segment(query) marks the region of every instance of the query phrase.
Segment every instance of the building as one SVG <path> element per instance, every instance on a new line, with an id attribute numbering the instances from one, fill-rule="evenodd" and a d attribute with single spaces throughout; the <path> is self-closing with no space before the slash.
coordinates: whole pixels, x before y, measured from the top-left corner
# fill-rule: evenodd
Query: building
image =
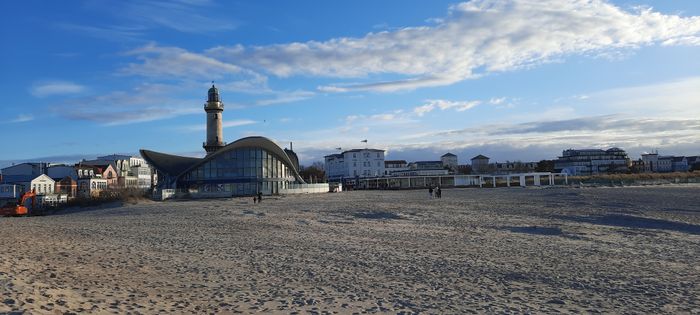
<path id="1" fill-rule="evenodd" d="M 116 166 L 119 178 L 118 181 L 120 187 L 127 188 L 132 188 L 147 189 L 151 188 L 154 181 L 153 173 L 147 162 L 142 158 L 129 155 L 125 155 L 111 154 L 113 155 L 101 156 L 97 158 L 99 160 L 113 162 Z"/>
<path id="2" fill-rule="evenodd" d="M 643 164 L 644 166 L 644 172 L 658 172 L 658 160 L 659 156 L 657 152 L 652 152 L 654 153 L 645 153 L 641 155 Z"/>
<path id="3" fill-rule="evenodd" d="M 14 184 L 0 184 L 0 203 L 4 200 L 12 200 L 16 201 L 16 199 L 20 198 L 23 193 L 21 186 Z"/>
<path id="4" fill-rule="evenodd" d="M 525 173 L 534 172 L 537 167 L 538 162 L 523 162 L 517 161 L 513 162 L 507 161 L 508 162 L 501 163 L 497 162 L 490 165 L 490 169 L 491 169 L 497 174 L 508 174 Z"/>
<path id="5" fill-rule="evenodd" d="M 673 163 L 674 157 L 672 156 L 659 156 L 657 162 L 657 168 L 656 172 L 664 173 L 673 172 Z"/>
<path id="6" fill-rule="evenodd" d="M 95 174 L 96 168 L 90 165 L 88 165 L 78 164 L 74 166 L 77 174 L 77 179 L 92 178 L 96 177 L 97 176 L 96 172 Z"/>
<path id="7" fill-rule="evenodd" d="M 46 195 L 55 194 L 55 181 L 47 175 L 43 174 L 34 178 L 27 182 L 19 183 L 23 188 L 24 192 L 34 190 L 37 195 Z"/>
<path id="8" fill-rule="evenodd" d="M 204 104 L 204 109 L 207 116 L 206 142 L 202 145 L 208 155 L 212 154 L 225 146 L 226 144 L 223 137 L 223 129 L 222 125 L 223 117 L 224 105 L 220 98 L 220 96 L 217 88 L 212 83 L 212 87 L 208 91 L 207 103 Z"/>
<path id="9" fill-rule="evenodd" d="M 41 175 L 46 174 L 49 164 L 41 162 L 43 163 L 23 163 L 10 166 L 2 169 L 0 172 L 2 174 L 0 183 L 28 185 L 30 181 Z M 28 186 L 23 186 L 21 191 L 28 191 Z"/>
<path id="10" fill-rule="evenodd" d="M 91 166 L 93 169 L 92 173 L 94 177 L 100 178 L 106 180 L 108 189 L 116 189 L 124 186 L 120 184 L 118 173 L 114 162 L 107 161 L 101 160 L 94 160 L 90 161 L 81 161 L 78 167 L 79 169 L 83 165 Z"/>
<path id="11" fill-rule="evenodd" d="M 85 177 L 77 180 L 77 196 L 85 198 L 93 198 L 100 197 L 103 191 L 108 190 L 108 180 L 96 177 Z"/>
<path id="12" fill-rule="evenodd" d="M 408 170 L 408 165 L 407 161 L 403 160 L 385 160 L 384 164 L 385 166 L 385 171 L 384 175 L 393 175 L 394 172 L 398 172 Z"/>
<path id="13" fill-rule="evenodd" d="M 584 176 L 611 173 L 623 173 L 628 172 L 631 165 L 631 162 L 624 150 L 617 148 L 611 148 L 606 150 L 598 149 L 590 149 L 576 150 L 572 149 L 564 150 L 561 157 L 555 160 L 555 171 L 565 173 L 569 175 Z"/>
<path id="14" fill-rule="evenodd" d="M 410 169 L 392 172 L 392 176 L 435 176 L 448 175 L 450 170 L 444 168 L 438 169 Z"/>
<path id="15" fill-rule="evenodd" d="M 208 92 L 208 100 L 204 107 L 207 117 L 207 141 L 202 144 L 207 154 L 204 158 L 177 156 L 143 149 L 139 151 L 143 158 L 156 172 L 157 181 L 155 192 L 164 198 L 166 193 L 174 193 L 193 198 L 238 196 L 253 195 L 260 193 L 266 195 L 286 193 L 328 192 L 328 184 L 306 184 L 298 172 L 298 159 L 291 149 L 285 151 L 268 138 L 257 136 L 246 137 L 227 144 L 223 141 L 222 120 L 223 105 L 216 87 L 212 86 Z"/>
<path id="16" fill-rule="evenodd" d="M 688 157 L 687 158 L 689 171 L 700 170 L 700 156 L 690 156 Z"/>
<path id="17" fill-rule="evenodd" d="M 76 180 L 69 176 L 65 176 L 64 178 L 58 179 L 54 178 L 55 184 L 55 192 L 61 195 L 65 195 L 69 199 L 77 197 L 77 189 L 78 185 Z"/>
<path id="18" fill-rule="evenodd" d="M 347 179 L 352 179 L 366 177 L 373 177 L 382 176 L 386 174 L 384 155 L 385 150 L 373 149 L 351 149 L 338 154 L 334 154 L 323 157 L 325 158 L 324 167 L 329 181 L 337 182 L 341 182 Z"/>
<path id="19" fill-rule="evenodd" d="M 489 170 L 489 158 L 483 155 L 479 154 L 471 159 L 471 164 L 472 172 L 477 174 L 482 173 L 487 173 Z"/>
<path id="20" fill-rule="evenodd" d="M 446 167 L 453 172 L 456 172 L 458 165 L 458 159 L 457 155 L 448 152 L 448 153 L 445 154 L 441 156 L 441 160 L 443 167 Z"/>
<path id="21" fill-rule="evenodd" d="M 672 171 L 675 172 L 686 172 L 689 170 L 688 159 L 684 156 L 674 156 L 672 160 Z"/>
<path id="22" fill-rule="evenodd" d="M 650 153 L 643 153 L 641 161 L 644 168 L 644 172 L 658 172 L 662 173 L 671 172 L 687 172 L 693 170 L 698 160 L 698 156 L 660 156 L 657 151 Z"/>
<path id="23" fill-rule="evenodd" d="M 417 162 L 413 162 L 409 163 L 409 169 L 414 169 L 412 170 L 419 169 L 444 169 L 444 167 L 442 161 L 415 161 Z"/>

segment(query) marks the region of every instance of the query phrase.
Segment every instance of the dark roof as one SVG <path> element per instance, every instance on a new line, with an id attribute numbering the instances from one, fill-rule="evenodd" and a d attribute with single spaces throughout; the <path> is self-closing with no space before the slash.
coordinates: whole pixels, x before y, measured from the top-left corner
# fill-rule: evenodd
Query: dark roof
<path id="1" fill-rule="evenodd" d="M 686 158 L 683 156 L 674 156 L 673 159 L 674 162 L 681 162 Z"/>
<path id="2" fill-rule="evenodd" d="M 489 159 L 489 158 L 483 155 L 480 154 L 476 156 L 471 159 L 471 160 L 480 159 Z"/>
<path id="3" fill-rule="evenodd" d="M 403 164 L 407 164 L 407 161 L 405 160 L 385 160 L 385 164 L 397 164 L 399 163 Z"/>
<path id="4" fill-rule="evenodd" d="M 141 155 L 146 161 L 160 172 L 176 176 L 182 173 L 189 168 L 203 160 L 200 158 L 186 157 L 156 152 L 144 149 L 140 150 Z"/>
<path id="5" fill-rule="evenodd" d="M 413 163 L 417 164 L 421 164 L 436 163 L 440 163 L 441 165 L 442 161 L 416 161 Z"/>
<path id="6" fill-rule="evenodd" d="M 3 175 L 2 178 L 2 183 L 11 183 L 24 182 L 28 182 L 34 179 L 37 176 L 25 175 Z"/>
<path id="7" fill-rule="evenodd" d="M 115 162 L 114 161 L 106 160 L 101 160 L 97 159 L 95 160 L 88 160 L 79 162 L 79 164 L 88 165 L 89 165 L 106 169 L 108 164 L 109 165 L 113 165 L 112 166 L 115 170 L 119 170 Z"/>
<path id="8" fill-rule="evenodd" d="M 458 155 L 453 154 L 448 152 L 448 153 L 445 154 L 440 157 L 455 156 L 455 157 Z"/>
<path id="9" fill-rule="evenodd" d="M 341 154 L 332 154 L 324 156 L 324 158 L 334 157 L 335 158 L 340 158 L 338 157 L 342 158 L 344 156 Z"/>

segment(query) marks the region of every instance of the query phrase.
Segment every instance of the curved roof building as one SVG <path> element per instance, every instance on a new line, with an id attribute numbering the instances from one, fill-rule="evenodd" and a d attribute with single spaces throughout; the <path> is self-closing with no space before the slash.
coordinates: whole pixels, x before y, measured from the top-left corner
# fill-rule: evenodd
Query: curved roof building
<path id="1" fill-rule="evenodd" d="M 293 184 L 305 184 L 298 172 L 298 160 L 293 151 L 281 148 L 268 138 L 257 136 L 243 138 L 228 144 L 224 144 L 221 127 L 223 107 L 211 102 L 221 103 L 216 88 L 209 89 L 208 103 L 204 106 L 208 116 L 207 123 L 207 142 L 203 145 L 208 155 L 204 158 L 197 158 L 178 156 L 141 149 L 141 156 L 157 171 L 159 189 L 185 189 L 190 193 L 202 196 L 227 196 L 263 194 L 275 194 Z M 218 109 L 212 112 L 212 108 Z"/>

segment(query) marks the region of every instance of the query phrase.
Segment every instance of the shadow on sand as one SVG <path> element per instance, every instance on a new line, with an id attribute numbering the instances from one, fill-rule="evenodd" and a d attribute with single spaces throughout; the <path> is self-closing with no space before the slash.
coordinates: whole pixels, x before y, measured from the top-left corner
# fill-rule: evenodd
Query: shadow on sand
<path id="1" fill-rule="evenodd" d="M 686 223 L 657 219 L 640 217 L 627 215 L 615 214 L 608 214 L 610 215 L 584 217 L 580 216 L 557 216 L 558 219 L 577 222 L 601 225 L 619 227 L 643 229 L 651 229 L 673 231 L 696 235 L 700 235 L 700 225 L 695 225 Z"/>
<path id="2" fill-rule="evenodd" d="M 505 227 L 504 229 L 514 233 L 522 233 L 536 235 L 546 235 L 559 236 L 564 235 L 560 228 L 556 227 L 543 227 L 531 226 L 529 227 Z"/>
<path id="3" fill-rule="evenodd" d="M 355 213 L 352 215 L 356 218 L 367 219 L 402 219 L 401 216 L 391 212 L 379 211 L 372 211 L 368 212 L 363 212 Z"/>
<path id="4" fill-rule="evenodd" d="M 118 201 L 108 202 L 103 204 L 87 206 L 73 206 L 61 209 L 57 209 L 45 210 L 39 213 L 33 214 L 31 216 L 51 216 L 68 215 L 77 213 L 88 212 L 93 212 L 103 210 L 113 209 L 123 207 L 129 204 Z"/>

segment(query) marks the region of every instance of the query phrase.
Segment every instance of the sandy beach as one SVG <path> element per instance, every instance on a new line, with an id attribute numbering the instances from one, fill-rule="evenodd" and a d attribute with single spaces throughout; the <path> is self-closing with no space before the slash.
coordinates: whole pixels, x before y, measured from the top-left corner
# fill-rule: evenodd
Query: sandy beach
<path id="1" fill-rule="evenodd" d="M 552 188 L 444 189 L 442 199 L 429 199 L 427 191 L 364 191 L 268 198 L 254 205 L 251 198 L 155 202 L 95 209 L 78 209 L 49 217 L 0 218 L 0 312 L 59 314 L 76 313 L 150 314 L 157 313 L 297 313 L 301 314 L 356 313 L 608 313 L 700 313 L 700 188 L 694 185 L 626 188 Z"/>

